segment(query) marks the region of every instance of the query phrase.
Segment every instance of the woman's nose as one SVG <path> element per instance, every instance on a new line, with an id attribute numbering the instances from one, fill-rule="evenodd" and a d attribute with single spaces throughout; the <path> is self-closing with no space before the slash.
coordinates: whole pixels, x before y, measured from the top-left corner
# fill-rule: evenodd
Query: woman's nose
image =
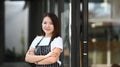
<path id="1" fill-rule="evenodd" d="M 49 27 L 51 25 L 47 24 L 46 23 L 46 27 Z"/>

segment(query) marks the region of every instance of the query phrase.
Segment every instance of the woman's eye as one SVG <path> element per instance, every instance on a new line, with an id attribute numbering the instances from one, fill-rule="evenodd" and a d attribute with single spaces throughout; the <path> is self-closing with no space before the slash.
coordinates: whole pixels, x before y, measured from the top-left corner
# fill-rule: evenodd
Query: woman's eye
<path id="1" fill-rule="evenodd" d="M 43 22 L 43 24 L 46 24 L 46 22 Z"/>
<path id="2" fill-rule="evenodd" d="M 54 24 L 51 22 L 43 22 L 43 24 L 47 24 L 52 25 Z"/>

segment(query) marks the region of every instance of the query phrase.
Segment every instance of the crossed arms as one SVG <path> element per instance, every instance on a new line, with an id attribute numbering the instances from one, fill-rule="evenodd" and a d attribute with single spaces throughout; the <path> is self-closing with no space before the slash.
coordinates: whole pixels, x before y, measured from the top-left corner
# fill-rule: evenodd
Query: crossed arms
<path id="1" fill-rule="evenodd" d="M 25 61 L 30 63 L 41 64 L 50 64 L 55 63 L 58 59 L 62 50 L 62 49 L 55 47 L 57 48 L 55 48 L 50 52 L 46 55 L 35 55 L 34 52 L 34 48 L 30 48 L 27 52 L 25 57 Z"/>

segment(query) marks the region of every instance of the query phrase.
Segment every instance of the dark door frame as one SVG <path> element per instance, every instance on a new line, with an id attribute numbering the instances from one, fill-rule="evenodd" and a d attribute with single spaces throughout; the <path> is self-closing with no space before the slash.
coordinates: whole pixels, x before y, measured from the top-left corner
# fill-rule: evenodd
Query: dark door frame
<path id="1" fill-rule="evenodd" d="M 71 0 L 71 41 L 70 56 L 70 67 L 88 67 L 88 0 Z M 80 4 L 82 4 L 82 8 L 81 8 Z M 82 9 L 82 10 L 81 12 L 80 9 Z"/>
<path id="2" fill-rule="evenodd" d="M 2 64 L 4 60 L 4 50 L 5 48 L 4 49 L 5 45 L 5 19 L 4 21 L 5 17 L 5 5 L 4 1 L 1 1 L 0 4 L 0 64 Z"/>
<path id="3" fill-rule="evenodd" d="M 81 42 L 82 48 L 81 46 L 82 50 L 82 54 L 81 52 L 82 57 L 81 61 L 82 59 L 82 67 L 88 67 L 88 0 L 83 0 L 83 11 L 82 12 L 83 16 L 82 14 L 83 18 L 82 21 L 83 19 L 82 28 L 82 35 L 83 33 L 82 38 L 82 42 L 81 40 L 82 44 Z"/>

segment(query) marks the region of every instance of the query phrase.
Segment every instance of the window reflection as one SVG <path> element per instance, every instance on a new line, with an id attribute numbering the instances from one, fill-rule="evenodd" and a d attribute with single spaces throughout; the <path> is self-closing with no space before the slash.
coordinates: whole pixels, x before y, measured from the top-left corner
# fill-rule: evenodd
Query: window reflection
<path id="1" fill-rule="evenodd" d="M 27 47 L 27 40 L 28 36 L 27 38 L 28 31 L 27 27 L 28 23 L 28 8 L 24 9 L 25 2 L 23 1 L 6 1 L 4 2 L 5 4 L 5 8 L 4 6 L 5 10 L 5 44 L 4 61 L 1 63 L 4 63 L 0 66 L 4 67 L 8 67 L 10 66 L 15 67 L 19 66 L 17 67 L 21 66 L 19 67 L 26 66 L 30 66 L 28 65 L 25 63 L 24 64 L 24 59 L 25 53 L 27 49 L 28 45 Z"/>
<path id="2" fill-rule="evenodd" d="M 5 4 L 5 10 L 6 8 L 5 15 L 5 21 L 6 19 L 5 25 L 6 29 L 5 27 L 5 44 L 6 42 L 5 47 L 5 61 L 9 61 L 7 62 L 11 61 L 11 62 L 15 61 L 19 61 L 23 60 L 24 57 L 23 57 L 25 53 L 25 51 L 27 48 L 27 35 L 26 37 L 27 33 L 27 24 L 26 26 L 27 22 L 27 11 L 29 10 L 25 10 L 23 9 L 24 5 L 24 1 L 16 2 L 17 1 L 12 2 L 6 1 Z"/>
<path id="3" fill-rule="evenodd" d="M 103 3 L 99 3 L 91 2 L 89 4 L 89 29 L 88 27 L 89 31 L 89 66 L 94 67 L 107 67 L 105 66 L 111 67 L 112 64 L 120 64 L 120 59 L 117 57 L 120 56 L 120 52 L 119 54 L 120 48 L 119 49 L 120 45 L 120 21 L 116 18 L 119 18 L 120 16 L 116 13 L 118 10 L 117 5 L 118 7 L 118 3 L 116 3 L 120 1 L 117 0 L 113 1 L 109 0 L 104 0 L 104 2 Z"/>
<path id="4" fill-rule="evenodd" d="M 69 67 L 70 63 L 69 65 L 70 59 L 70 53 L 69 55 L 70 51 L 70 36 L 69 38 L 70 34 L 70 31 L 69 33 L 70 28 L 69 27 L 70 23 L 69 19 L 70 21 L 69 15 L 70 17 L 69 12 L 70 14 L 70 9 L 69 2 L 65 2 L 64 4 L 64 8 L 65 8 L 63 13 L 60 15 L 62 15 L 61 18 L 62 19 L 61 26 L 61 31 L 63 39 L 64 49 L 64 67 Z"/>

